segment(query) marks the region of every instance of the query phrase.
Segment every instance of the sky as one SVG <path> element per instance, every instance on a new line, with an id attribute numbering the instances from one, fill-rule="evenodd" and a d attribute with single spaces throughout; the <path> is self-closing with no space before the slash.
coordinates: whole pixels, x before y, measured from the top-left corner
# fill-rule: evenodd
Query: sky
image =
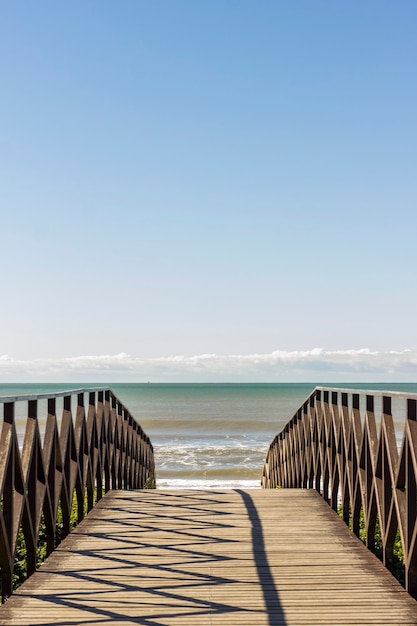
<path id="1" fill-rule="evenodd" d="M 0 381 L 98 381 L 413 381 L 417 380 L 417 213 L 416 209 L 417 103 L 417 5 L 414 0 L 209 0 L 61 0 L 0 0 Z"/>

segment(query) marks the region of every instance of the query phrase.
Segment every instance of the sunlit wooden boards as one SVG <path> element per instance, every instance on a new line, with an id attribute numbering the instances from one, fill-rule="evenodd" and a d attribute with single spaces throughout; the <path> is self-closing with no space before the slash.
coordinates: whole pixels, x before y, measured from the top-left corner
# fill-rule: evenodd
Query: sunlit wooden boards
<path id="1" fill-rule="evenodd" d="M 279 490 L 159 491 L 111 491 L 43 565 L 0 610 L 0 625 L 53 625 L 58 626 L 128 624 L 189 626 L 210 625 L 226 626 L 321 625 L 417 625 L 417 604 L 349 530 L 324 501 L 313 490 Z"/>

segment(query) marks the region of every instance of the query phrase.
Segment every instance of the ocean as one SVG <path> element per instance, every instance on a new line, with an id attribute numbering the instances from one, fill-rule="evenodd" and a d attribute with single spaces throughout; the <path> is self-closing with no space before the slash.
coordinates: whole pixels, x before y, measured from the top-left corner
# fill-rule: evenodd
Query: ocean
<path id="1" fill-rule="evenodd" d="M 314 383 L 275 384 L 159 384 L 155 383 L 133 384 L 101 384 L 0 384 L 0 396 L 48 393 L 84 387 L 110 387 L 141 425 L 154 444 L 157 475 L 157 488 L 260 488 L 260 478 L 267 449 L 272 439 L 285 425 L 316 386 Z M 368 383 L 364 384 L 353 383 L 341 385 L 328 385 L 361 389 L 376 389 L 417 393 L 417 384 Z M 23 437 L 25 416 L 18 412 L 17 423 L 19 435 Z"/>

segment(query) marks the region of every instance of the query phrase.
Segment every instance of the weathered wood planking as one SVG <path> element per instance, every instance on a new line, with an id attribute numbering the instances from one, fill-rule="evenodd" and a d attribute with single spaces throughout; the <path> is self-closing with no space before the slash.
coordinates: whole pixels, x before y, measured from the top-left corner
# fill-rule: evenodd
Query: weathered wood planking
<path id="1" fill-rule="evenodd" d="M 159 491 L 111 491 L 32 577 L 0 608 L 0 625 L 27 625 L 126 624 L 197 626 L 205 624 L 222 626 L 301 625 L 417 625 L 417 604 L 382 565 L 347 528 L 315 491 L 286 490 Z"/>

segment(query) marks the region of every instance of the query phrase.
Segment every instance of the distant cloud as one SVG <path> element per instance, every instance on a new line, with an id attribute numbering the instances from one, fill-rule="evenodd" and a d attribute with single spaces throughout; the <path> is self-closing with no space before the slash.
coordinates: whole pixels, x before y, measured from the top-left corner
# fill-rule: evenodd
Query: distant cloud
<path id="1" fill-rule="evenodd" d="M 47 358 L 20 360 L 6 355 L 0 356 L 0 382 L 129 382 L 133 381 L 174 382 L 235 382 L 295 382 L 299 381 L 318 382 L 417 381 L 417 351 L 409 350 L 380 352 L 367 349 L 330 351 L 319 348 L 302 351 L 275 351 L 265 354 L 231 355 L 204 354 L 192 356 L 173 356 L 154 358 L 143 358 L 123 353 L 114 355 L 82 356 L 57 359 Z"/>

